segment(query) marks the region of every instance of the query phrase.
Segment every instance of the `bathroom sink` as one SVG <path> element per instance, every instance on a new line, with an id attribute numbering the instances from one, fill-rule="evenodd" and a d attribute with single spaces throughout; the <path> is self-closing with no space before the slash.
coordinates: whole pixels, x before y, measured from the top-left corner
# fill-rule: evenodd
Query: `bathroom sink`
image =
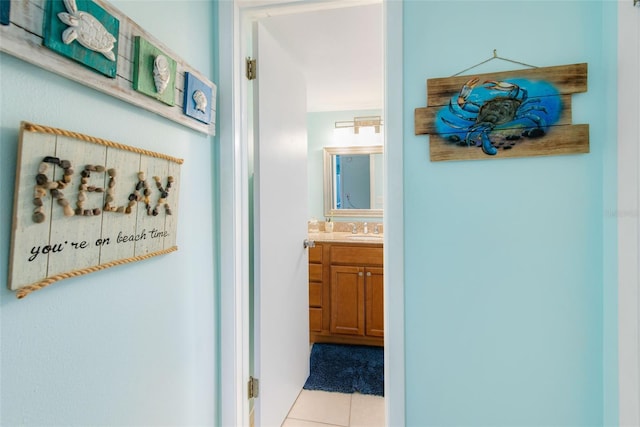
<path id="1" fill-rule="evenodd" d="M 350 240 L 365 241 L 382 242 L 385 238 L 381 235 L 350 235 L 345 237 Z"/>

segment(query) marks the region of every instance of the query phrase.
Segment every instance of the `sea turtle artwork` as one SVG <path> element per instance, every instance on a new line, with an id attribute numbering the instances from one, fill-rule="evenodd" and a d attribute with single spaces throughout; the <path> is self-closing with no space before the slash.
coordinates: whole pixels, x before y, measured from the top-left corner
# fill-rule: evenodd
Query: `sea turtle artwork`
<path id="1" fill-rule="evenodd" d="M 480 146 L 485 155 L 497 155 L 499 147 L 508 151 L 522 138 L 541 138 L 547 134 L 550 126 L 558 121 L 562 107 L 558 92 L 553 85 L 543 81 L 533 81 L 525 79 L 487 80 L 481 82 L 478 77 L 473 77 L 465 82 L 460 91 L 451 97 L 448 104 L 439 111 L 436 117 L 436 130 L 447 142 L 463 146 Z"/>
<path id="2" fill-rule="evenodd" d="M 94 16 L 86 12 L 78 10 L 75 0 L 63 0 L 67 12 L 61 12 L 56 16 L 64 23 L 69 26 L 62 34 L 61 38 L 65 44 L 69 44 L 76 40 L 83 46 L 88 49 L 102 54 L 111 61 L 115 61 L 116 57 L 113 50 L 116 39 Z"/>

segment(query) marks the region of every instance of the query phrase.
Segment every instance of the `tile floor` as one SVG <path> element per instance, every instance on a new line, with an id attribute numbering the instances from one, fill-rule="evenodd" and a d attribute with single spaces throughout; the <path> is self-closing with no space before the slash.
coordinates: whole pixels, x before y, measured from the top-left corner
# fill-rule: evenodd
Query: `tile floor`
<path id="1" fill-rule="evenodd" d="M 284 427 L 385 427 L 385 410 L 383 397 L 359 394 L 349 394 L 307 390 L 302 390 L 282 426 Z"/>

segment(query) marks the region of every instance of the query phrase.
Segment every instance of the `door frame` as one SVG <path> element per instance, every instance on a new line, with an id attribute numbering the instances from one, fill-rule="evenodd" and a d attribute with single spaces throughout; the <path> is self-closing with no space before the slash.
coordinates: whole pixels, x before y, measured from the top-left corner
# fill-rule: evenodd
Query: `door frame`
<path id="1" fill-rule="evenodd" d="M 219 228 L 219 255 L 220 263 L 219 290 L 220 334 L 219 386 L 218 412 L 220 426 L 249 426 L 249 408 L 245 386 L 248 380 L 245 370 L 249 363 L 246 345 L 250 338 L 245 335 L 243 307 L 248 305 L 249 266 L 248 262 L 249 236 L 248 232 L 249 204 L 247 158 L 246 147 L 241 143 L 242 127 L 241 92 L 243 72 L 238 47 L 239 43 L 240 11 L 235 1 L 218 1 L 219 73 L 218 133 L 219 137 L 218 156 Z"/>
<path id="2" fill-rule="evenodd" d="M 640 165 L 640 124 L 638 120 L 640 113 L 640 83 L 637 78 L 640 73 L 640 30 L 638 26 L 640 7 L 634 7 L 631 0 L 618 1 L 618 107 L 618 145 L 618 198 L 615 216 L 618 227 L 618 323 L 618 417 L 620 426 L 640 426 L 640 248 L 640 176 L 638 172 Z"/>
<path id="3" fill-rule="evenodd" d="M 243 31 L 247 24 L 247 12 L 234 1 L 219 1 L 218 6 L 219 50 L 219 151 L 218 172 L 220 203 L 219 207 L 220 227 L 220 396 L 219 404 L 220 424 L 224 426 L 249 425 L 249 401 L 246 394 L 246 386 L 249 376 L 249 273 L 248 124 L 245 102 L 248 84 L 244 78 Z M 384 180 L 386 196 L 384 208 L 385 246 L 385 400 L 387 425 L 404 425 L 405 414 L 404 391 L 404 300 L 403 257 L 404 238 L 402 185 L 403 181 L 403 153 L 402 146 L 403 134 L 403 92 L 390 89 L 402 87 L 403 68 L 402 43 L 402 1 L 382 0 L 383 5 L 385 89 L 385 141 L 397 141 L 386 146 L 384 156 L 386 174 Z M 306 5 L 319 4 L 313 0 L 301 0 Z"/>

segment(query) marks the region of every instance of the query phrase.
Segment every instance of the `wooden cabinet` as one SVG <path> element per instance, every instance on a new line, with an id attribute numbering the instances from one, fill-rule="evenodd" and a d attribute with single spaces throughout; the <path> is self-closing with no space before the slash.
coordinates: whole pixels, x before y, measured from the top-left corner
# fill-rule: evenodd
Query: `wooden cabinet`
<path id="1" fill-rule="evenodd" d="M 321 331 L 323 323 L 323 281 L 322 246 L 318 245 L 309 249 L 309 321 L 311 333 Z"/>
<path id="2" fill-rule="evenodd" d="M 319 243 L 310 251 L 309 278 L 310 337 L 312 342 L 329 342 L 374 345 L 383 345 L 384 327 L 383 270 L 383 249 L 381 244 L 324 243 Z"/>

